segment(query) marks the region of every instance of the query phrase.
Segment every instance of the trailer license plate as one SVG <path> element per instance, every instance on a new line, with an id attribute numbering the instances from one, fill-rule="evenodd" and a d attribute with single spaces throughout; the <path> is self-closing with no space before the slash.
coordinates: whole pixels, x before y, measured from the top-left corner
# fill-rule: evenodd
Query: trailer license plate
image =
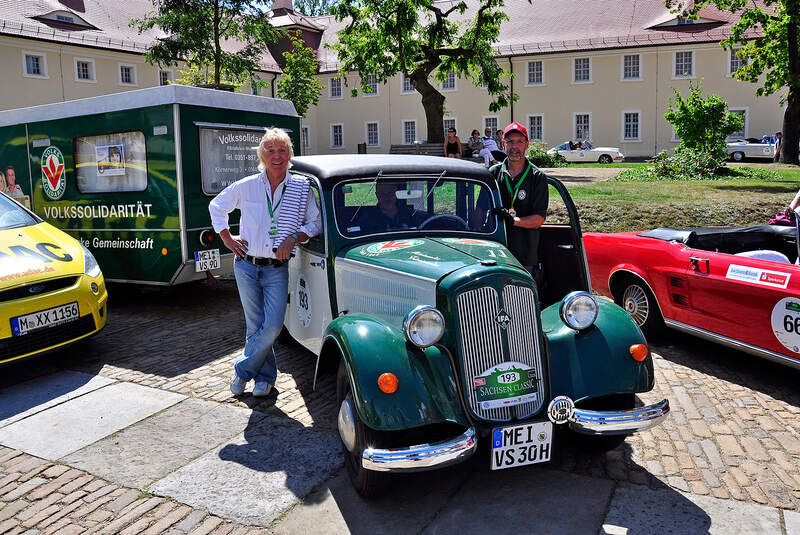
<path id="1" fill-rule="evenodd" d="M 22 316 L 11 318 L 12 335 L 16 336 L 23 335 L 33 331 L 77 320 L 80 318 L 78 302 L 71 303 L 43 310 Z"/>
<path id="2" fill-rule="evenodd" d="M 492 429 L 491 469 L 496 470 L 550 461 L 551 451 L 553 424 L 548 421 Z"/>
<path id="3" fill-rule="evenodd" d="M 195 268 L 196 272 L 201 272 L 209 270 L 218 269 L 220 266 L 220 253 L 218 249 L 195 251 Z"/>

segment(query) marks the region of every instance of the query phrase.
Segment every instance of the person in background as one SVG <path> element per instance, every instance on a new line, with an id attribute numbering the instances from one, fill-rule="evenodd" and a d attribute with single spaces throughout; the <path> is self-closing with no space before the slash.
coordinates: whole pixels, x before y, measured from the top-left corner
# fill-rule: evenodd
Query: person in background
<path id="1" fill-rule="evenodd" d="M 462 145 L 460 139 L 456 134 L 456 128 L 449 128 L 447 138 L 445 139 L 444 150 L 445 156 L 451 158 L 462 158 Z"/>
<path id="2" fill-rule="evenodd" d="M 782 132 L 779 131 L 775 133 L 776 140 L 775 145 L 775 149 L 773 157 L 773 163 L 779 162 L 780 157 L 780 153 L 782 145 Z"/>
<path id="3" fill-rule="evenodd" d="M 480 139 L 484 147 L 479 150 L 479 155 L 484 158 L 484 163 L 487 168 L 491 167 L 492 164 L 497 162 L 496 156 L 499 156 L 500 152 L 499 147 L 492 135 L 492 131 L 490 128 L 486 128 L 484 132 L 485 135 Z"/>
<path id="4" fill-rule="evenodd" d="M 482 140 L 480 136 L 480 132 L 476 129 L 474 129 L 471 134 L 471 136 L 468 141 L 468 147 L 471 152 L 472 157 L 476 157 L 479 156 L 479 151 L 484 148 Z"/>
<path id="5" fill-rule="evenodd" d="M 16 184 L 15 173 L 15 169 L 13 165 L 9 165 L 6 169 L 7 193 L 12 196 L 23 196 L 24 193 L 19 185 L 20 184 Z"/>
<path id="6" fill-rule="evenodd" d="M 321 231 L 320 213 L 306 178 L 288 172 L 293 153 L 291 139 L 281 128 L 266 129 L 257 149 L 260 173 L 240 179 L 224 189 L 209 204 L 212 225 L 226 247 L 235 254 L 234 273 L 246 323 L 246 335 L 243 353 L 236 359 L 229 390 L 235 395 L 242 395 L 248 380 L 255 379 L 253 396 L 262 397 L 269 395 L 277 376 L 277 370 L 273 344 L 283 326 L 288 296 L 288 261 L 296 244 L 306 242 Z M 231 235 L 228 223 L 228 214 L 238 208 L 240 212 L 239 236 Z M 280 237 L 287 232 L 285 239 Z M 303 191 L 306 195 L 303 203 Z"/>
<path id="7" fill-rule="evenodd" d="M 503 139 L 502 130 L 498 129 L 499 130 L 496 130 L 494 138 L 501 152 L 505 152 L 504 144 Z"/>
<path id="8" fill-rule="evenodd" d="M 7 189 L 6 180 L 4 175 L 1 170 L 0 173 L 0 193 L 7 193 Z"/>

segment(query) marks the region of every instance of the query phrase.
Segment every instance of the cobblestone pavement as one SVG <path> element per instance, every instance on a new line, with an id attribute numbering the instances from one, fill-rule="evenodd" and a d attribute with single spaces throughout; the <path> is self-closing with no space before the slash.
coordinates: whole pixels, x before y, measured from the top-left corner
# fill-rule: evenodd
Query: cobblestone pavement
<path id="1" fill-rule="evenodd" d="M 667 396 L 673 409 L 669 418 L 660 426 L 628 438 L 623 446 L 603 455 L 587 455 L 568 443 L 557 452 L 549 468 L 618 481 L 660 487 L 795 510 L 800 502 L 800 393 L 797 388 L 800 372 L 677 333 L 668 333 L 660 343 L 652 346 L 655 358 L 656 389 L 640 397 L 646 404 Z M 336 408 L 333 377 L 325 376 L 312 391 L 315 357 L 291 342 L 277 346 L 279 376 L 274 393 L 259 402 L 250 396 L 234 398 L 227 389 L 233 361 L 242 347 L 244 324 L 234 282 L 222 281 L 213 288 L 201 283 L 167 290 L 132 290 L 113 288 L 109 324 L 103 332 L 86 344 L 22 364 L 0 377 L 0 388 L 59 369 L 81 371 L 201 398 L 288 416 L 306 426 L 335 427 Z M 261 533 L 258 528 L 237 525 L 176 502 L 114 485 L 76 469 L 44 461 L 18 451 L 0 448 L 0 534 L 158 533 L 221 534 Z"/>

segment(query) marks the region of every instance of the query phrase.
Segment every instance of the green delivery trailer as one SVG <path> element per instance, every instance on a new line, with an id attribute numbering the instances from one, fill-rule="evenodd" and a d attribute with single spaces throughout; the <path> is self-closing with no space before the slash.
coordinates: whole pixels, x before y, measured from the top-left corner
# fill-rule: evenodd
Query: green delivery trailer
<path id="1" fill-rule="evenodd" d="M 16 180 L 22 191 L 16 197 L 46 221 L 77 238 L 95 255 L 107 280 L 147 285 L 174 285 L 232 271 L 232 256 L 212 230 L 208 209 L 209 200 L 230 183 L 258 171 L 256 149 L 266 127 L 282 128 L 289 133 L 297 153 L 300 144 L 298 115 L 290 101 L 177 85 L 172 85 L 0 112 L 0 171 Z M 237 233 L 238 213 L 231 214 L 232 232 Z"/>

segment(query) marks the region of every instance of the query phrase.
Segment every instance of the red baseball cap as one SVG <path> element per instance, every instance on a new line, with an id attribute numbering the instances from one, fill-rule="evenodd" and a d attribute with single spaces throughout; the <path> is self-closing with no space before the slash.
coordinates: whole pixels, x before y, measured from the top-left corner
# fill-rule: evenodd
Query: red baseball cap
<path id="1" fill-rule="evenodd" d="M 517 122 L 513 122 L 504 128 L 503 135 L 504 139 L 510 132 L 518 131 L 517 132 L 524 136 L 527 141 L 528 139 L 528 133 L 526 128 L 521 124 Z"/>

